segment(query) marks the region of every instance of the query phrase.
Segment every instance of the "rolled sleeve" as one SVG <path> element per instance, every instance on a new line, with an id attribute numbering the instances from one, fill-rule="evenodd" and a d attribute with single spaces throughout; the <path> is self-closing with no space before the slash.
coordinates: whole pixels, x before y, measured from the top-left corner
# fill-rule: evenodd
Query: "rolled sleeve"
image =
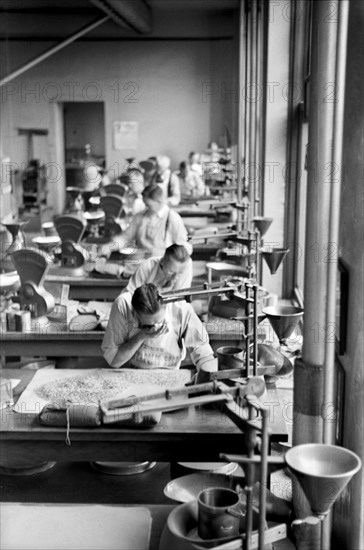
<path id="1" fill-rule="evenodd" d="M 209 338 L 206 330 L 202 323 L 194 311 L 191 305 L 184 303 L 183 306 L 182 325 L 182 332 L 186 348 L 190 354 L 192 360 L 197 369 L 204 368 L 208 366 L 207 370 L 213 371 L 217 371 L 217 362 L 212 349 L 209 343 Z"/>
<path id="2" fill-rule="evenodd" d="M 119 349 L 119 346 L 129 339 L 129 335 L 131 323 L 132 320 L 128 312 L 125 295 L 124 295 L 117 298 L 114 302 L 112 306 L 108 323 L 101 346 L 105 360 L 110 365 Z"/>
<path id="3" fill-rule="evenodd" d="M 177 175 L 173 173 L 170 177 L 170 181 L 171 195 L 167 198 L 167 203 L 172 206 L 176 206 L 180 203 L 181 197 L 180 186 L 179 179 Z"/>
<path id="4" fill-rule="evenodd" d="M 188 241 L 188 236 L 186 228 L 181 217 L 178 213 L 173 210 L 170 210 L 169 219 L 169 225 L 167 233 L 166 241 L 166 248 L 171 245 L 174 244 L 184 245 L 186 249 L 191 256 L 192 252 L 192 245 Z"/>
<path id="5" fill-rule="evenodd" d="M 191 258 L 189 258 L 186 264 L 186 266 L 180 277 L 178 277 L 175 284 L 174 289 L 182 289 L 191 287 L 193 276 L 193 264 Z"/>

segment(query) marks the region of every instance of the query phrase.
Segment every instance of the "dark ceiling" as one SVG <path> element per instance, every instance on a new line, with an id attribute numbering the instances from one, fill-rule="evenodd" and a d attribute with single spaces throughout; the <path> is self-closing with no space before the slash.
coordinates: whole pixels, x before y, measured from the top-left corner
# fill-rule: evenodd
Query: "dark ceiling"
<path id="1" fill-rule="evenodd" d="M 84 34 L 79 40 L 143 39 L 190 37 L 194 38 L 203 37 L 217 38 L 233 32 L 231 23 L 239 5 L 239 0 L 0 0 L 0 41 L 53 41 L 63 40 L 91 23 L 108 15 L 109 19 L 96 28 Z"/>

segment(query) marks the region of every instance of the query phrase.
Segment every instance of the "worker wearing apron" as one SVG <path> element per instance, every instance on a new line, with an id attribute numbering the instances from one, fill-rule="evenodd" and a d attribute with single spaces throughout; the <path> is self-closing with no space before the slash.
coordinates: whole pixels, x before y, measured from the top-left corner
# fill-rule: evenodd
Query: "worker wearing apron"
<path id="1" fill-rule="evenodd" d="M 158 368 L 175 369 L 179 368 L 187 350 L 198 372 L 213 371 L 217 370 L 217 361 L 209 344 L 207 332 L 190 304 L 183 301 L 164 304 L 156 286 L 149 283 L 136 289 L 133 295 L 126 293 L 119 296 L 113 304 L 108 324 L 102 345 L 104 356 L 109 365 L 114 368 L 129 367 L 148 369 Z"/>

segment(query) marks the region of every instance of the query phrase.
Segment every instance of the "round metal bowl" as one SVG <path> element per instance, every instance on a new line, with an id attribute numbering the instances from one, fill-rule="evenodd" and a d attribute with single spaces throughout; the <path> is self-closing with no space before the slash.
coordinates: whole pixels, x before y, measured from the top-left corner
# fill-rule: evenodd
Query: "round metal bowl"
<path id="1" fill-rule="evenodd" d="M 156 462 L 151 462 L 145 461 L 147 462 L 136 463 L 138 462 L 92 462 L 90 463 L 93 468 L 99 472 L 110 475 L 117 475 L 121 476 L 128 475 L 132 475 L 142 473 L 151 469 L 156 465 Z"/>
<path id="2" fill-rule="evenodd" d="M 48 250 L 58 245 L 61 241 L 60 237 L 58 235 L 54 235 L 44 236 L 41 235 L 36 237 L 32 238 L 32 242 L 39 248 L 43 250 Z"/>
<path id="3" fill-rule="evenodd" d="M 105 216 L 105 215 L 104 211 L 98 210 L 99 211 L 89 212 L 85 212 L 84 215 L 85 219 L 89 222 L 96 222 L 102 220 Z"/>
<path id="4" fill-rule="evenodd" d="M 0 273 L 0 289 L 3 290 L 9 290 L 10 288 L 18 283 L 20 283 L 20 279 L 18 273 L 15 271 L 11 271 L 4 273 Z"/>

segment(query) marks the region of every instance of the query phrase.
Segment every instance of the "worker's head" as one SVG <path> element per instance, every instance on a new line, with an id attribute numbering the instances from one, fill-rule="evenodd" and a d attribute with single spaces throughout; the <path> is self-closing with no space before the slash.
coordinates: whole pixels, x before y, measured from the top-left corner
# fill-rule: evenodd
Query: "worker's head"
<path id="1" fill-rule="evenodd" d="M 155 213 L 159 212 L 165 203 L 163 199 L 163 191 L 157 184 L 153 184 L 148 186 L 144 189 L 142 194 L 143 196 L 143 200 L 148 210 Z"/>
<path id="2" fill-rule="evenodd" d="M 181 178 L 185 178 L 189 173 L 191 170 L 190 166 L 186 161 L 182 161 L 179 166 L 179 170 Z"/>
<path id="3" fill-rule="evenodd" d="M 164 155 L 160 155 L 158 156 L 157 157 L 157 170 L 158 174 L 164 174 L 165 171 L 169 169 L 170 165 L 170 159 L 168 156 Z"/>
<path id="4" fill-rule="evenodd" d="M 165 317 L 165 311 L 166 307 L 156 286 L 151 283 L 146 283 L 135 290 L 132 299 L 132 305 L 138 318 L 139 324 L 140 327 L 146 329 L 159 328 L 164 323 Z"/>
<path id="5" fill-rule="evenodd" d="M 190 262 L 190 257 L 184 245 L 173 244 L 167 248 L 163 257 L 160 263 L 161 268 L 167 278 L 171 281 L 175 280 L 182 275 L 186 268 L 187 262 Z"/>
<path id="6" fill-rule="evenodd" d="M 191 152 L 188 157 L 190 165 L 195 164 L 200 162 L 200 154 L 195 152 Z"/>
<path id="7" fill-rule="evenodd" d="M 137 195 L 142 193 L 144 189 L 144 178 L 143 173 L 139 170 L 135 168 L 130 168 L 126 173 L 121 176 L 120 180 L 127 185 L 129 189 L 132 193 Z"/>

